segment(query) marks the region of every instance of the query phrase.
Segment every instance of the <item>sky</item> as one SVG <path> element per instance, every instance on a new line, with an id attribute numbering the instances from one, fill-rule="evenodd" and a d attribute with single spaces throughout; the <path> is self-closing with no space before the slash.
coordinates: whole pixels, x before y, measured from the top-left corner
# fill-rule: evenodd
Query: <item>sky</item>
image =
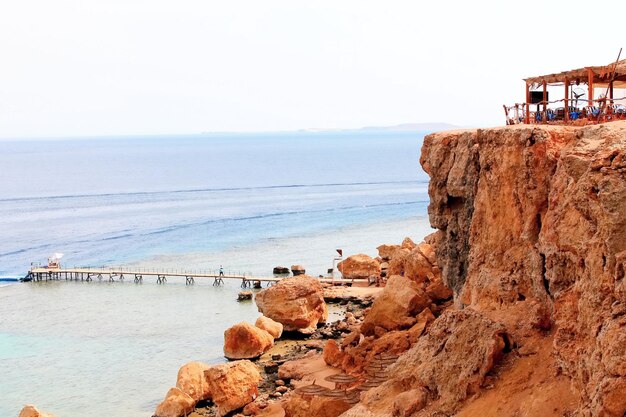
<path id="1" fill-rule="evenodd" d="M 625 2 L 604 0 L 602 10 L 589 14 L 590 1 L 420 1 L 317 0 L 313 1 L 109 0 L 6 0 L 0 8 L 0 138 L 158 134 L 180 134 L 222 131 L 272 131 L 311 128 L 352 128 L 426 122 L 445 122 L 462 126 L 492 126 L 505 124 L 502 105 L 524 100 L 524 77 L 613 62 L 625 42 L 624 21 Z"/>

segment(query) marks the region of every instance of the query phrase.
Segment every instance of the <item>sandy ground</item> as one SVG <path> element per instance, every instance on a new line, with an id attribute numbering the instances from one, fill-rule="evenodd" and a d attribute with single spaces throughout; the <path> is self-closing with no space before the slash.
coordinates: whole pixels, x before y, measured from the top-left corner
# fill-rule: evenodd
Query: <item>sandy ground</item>
<path id="1" fill-rule="evenodd" d="M 552 338 L 544 338 L 540 340 L 528 342 L 528 346 L 532 347 L 532 351 L 517 359 L 511 358 L 512 363 L 502 363 L 494 377 L 494 383 L 483 390 L 478 398 L 469 398 L 464 407 L 454 416 L 459 417 L 507 417 L 530 416 L 560 417 L 570 415 L 576 407 L 578 395 L 572 389 L 569 378 L 557 374 L 554 358 L 551 354 L 552 346 Z"/>
<path id="2" fill-rule="evenodd" d="M 376 297 L 382 292 L 383 288 L 374 286 L 354 286 L 350 287 L 344 286 L 335 286 L 333 287 L 326 287 L 324 290 L 324 297 L 327 298 L 352 298 L 350 297 L 359 298 Z"/>

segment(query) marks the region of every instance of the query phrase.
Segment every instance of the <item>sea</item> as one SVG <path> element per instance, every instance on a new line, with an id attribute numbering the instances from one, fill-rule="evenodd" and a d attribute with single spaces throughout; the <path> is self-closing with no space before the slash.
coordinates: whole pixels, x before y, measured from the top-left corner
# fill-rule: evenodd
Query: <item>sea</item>
<path id="1" fill-rule="evenodd" d="M 310 275 L 326 275 L 339 248 L 346 254 L 365 253 L 375 257 L 379 244 L 401 242 L 406 236 L 418 241 L 431 232 L 427 216 L 428 178 L 418 163 L 424 132 L 362 131 L 343 132 L 305 132 L 254 134 L 217 134 L 0 140 L 0 279 L 24 277 L 32 265 L 45 264 L 52 253 L 63 253 L 64 266 L 115 266 L 188 272 L 214 271 L 222 267 L 228 273 L 272 276 L 272 267 L 302 264 Z M 253 302 L 236 302 L 240 281 L 228 281 L 218 288 L 208 279 L 187 287 L 184 279 L 169 278 L 164 286 L 147 277 L 140 285 L 131 280 L 110 282 L 106 279 L 89 282 L 58 281 L 42 282 L 0 281 L 0 417 L 16 417 L 24 404 L 31 403 L 60 417 L 150 417 L 170 386 L 175 386 L 178 367 L 191 360 L 222 363 L 223 330 L 240 321 L 253 322 L 259 315 Z"/>

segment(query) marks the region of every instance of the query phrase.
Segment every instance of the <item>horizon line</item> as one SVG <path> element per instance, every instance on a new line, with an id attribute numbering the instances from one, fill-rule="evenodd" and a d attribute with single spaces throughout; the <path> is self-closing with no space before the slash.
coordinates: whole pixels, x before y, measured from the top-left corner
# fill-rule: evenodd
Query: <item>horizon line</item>
<path id="1" fill-rule="evenodd" d="M 283 134 L 320 134 L 370 132 L 401 133 L 431 131 L 435 126 L 438 128 L 453 129 L 464 128 L 460 126 L 445 122 L 423 122 L 421 123 L 406 123 L 384 126 L 368 126 L 348 128 L 306 128 L 279 130 L 239 131 L 205 131 L 189 133 L 145 133 L 93 134 L 58 136 L 0 136 L 0 141 L 39 140 L 65 140 L 88 139 L 115 138 L 152 137 L 179 136 L 202 136 L 235 135 L 260 135 Z"/>

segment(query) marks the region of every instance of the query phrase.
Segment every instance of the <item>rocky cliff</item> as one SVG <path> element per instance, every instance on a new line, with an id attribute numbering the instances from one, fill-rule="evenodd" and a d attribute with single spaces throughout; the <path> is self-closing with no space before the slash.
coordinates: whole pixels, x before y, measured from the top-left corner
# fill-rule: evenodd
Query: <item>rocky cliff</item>
<path id="1" fill-rule="evenodd" d="M 579 411 L 584 415 L 624 415 L 626 407 L 626 287 L 624 276 L 626 251 L 626 121 L 582 128 L 548 127 L 519 127 L 443 133 L 427 136 L 422 152 L 421 163 L 431 177 L 429 214 L 432 225 L 439 230 L 437 253 L 444 280 L 456 293 L 457 307 L 474 309 L 503 324 L 518 344 L 537 343 L 536 339 L 525 341 L 540 329 L 554 337 L 553 354 L 559 371 L 570 377 L 579 396 Z"/>
<path id="2" fill-rule="evenodd" d="M 361 403 L 343 415 L 400 416 L 452 415 L 467 416 L 626 416 L 626 121 L 587 127 L 521 126 L 436 133 L 425 138 L 420 162 L 431 178 L 429 216 L 437 234 L 430 237 L 443 281 L 454 291 L 454 303 L 439 315 L 416 343 L 390 369 L 390 380 L 363 395 Z"/>

